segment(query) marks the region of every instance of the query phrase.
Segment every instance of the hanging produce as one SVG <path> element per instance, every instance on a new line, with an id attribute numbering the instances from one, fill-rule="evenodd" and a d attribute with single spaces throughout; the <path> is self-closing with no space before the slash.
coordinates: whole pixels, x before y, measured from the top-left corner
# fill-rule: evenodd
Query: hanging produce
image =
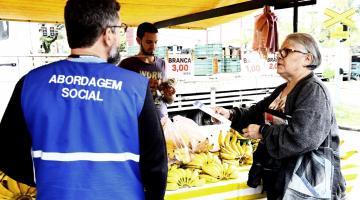
<path id="1" fill-rule="evenodd" d="M 255 18 L 254 37 L 253 44 L 253 48 L 254 50 L 259 52 L 262 57 L 267 58 L 268 54 L 271 53 L 275 53 L 278 49 L 278 42 L 277 21 L 277 16 L 271 11 L 270 6 L 265 6 L 262 14 L 256 16 Z"/>

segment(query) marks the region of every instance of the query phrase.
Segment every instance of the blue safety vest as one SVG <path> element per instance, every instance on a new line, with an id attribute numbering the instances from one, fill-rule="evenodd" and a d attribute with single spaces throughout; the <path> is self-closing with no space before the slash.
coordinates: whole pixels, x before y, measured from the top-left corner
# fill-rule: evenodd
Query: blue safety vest
<path id="1" fill-rule="evenodd" d="M 138 116 L 140 115 L 144 102 L 149 81 L 144 77 L 135 73 L 104 62 L 76 62 L 69 60 L 63 60 L 32 70 L 25 78 L 22 93 L 22 107 L 27 126 L 32 138 L 32 152 L 37 190 L 37 199 L 54 200 L 83 200 L 135 199 L 133 200 L 144 199 L 144 188 L 142 184 L 139 166 L 139 153 Z"/>

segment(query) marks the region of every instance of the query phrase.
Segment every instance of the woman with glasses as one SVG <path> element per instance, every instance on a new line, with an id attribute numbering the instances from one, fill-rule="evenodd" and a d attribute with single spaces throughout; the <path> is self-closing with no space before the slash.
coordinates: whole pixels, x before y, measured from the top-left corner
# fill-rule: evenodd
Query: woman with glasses
<path id="1" fill-rule="evenodd" d="M 254 161 L 249 173 L 248 186 L 257 187 L 261 182 L 269 200 L 274 199 L 316 199 L 322 196 L 312 190 L 325 180 L 322 171 L 316 171 L 316 177 L 306 177 L 315 168 L 303 169 L 305 175 L 301 181 L 307 182 L 308 192 L 300 195 L 295 191 L 291 197 L 287 196 L 289 183 L 295 169 L 298 158 L 309 152 L 316 152 L 319 147 L 323 147 L 327 141 L 333 152 L 331 163 L 333 169 L 330 183 L 324 186 L 328 189 L 327 199 L 343 199 L 345 195 L 345 182 L 340 170 L 340 161 L 338 156 L 339 144 L 338 128 L 329 93 L 325 86 L 314 74 L 313 70 L 321 64 L 321 55 L 317 44 L 311 35 L 303 33 L 295 33 L 287 36 L 280 49 L 277 53 L 277 73 L 287 81 L 275 89 L 271 95 L 247 109 L 243 108 L 228 109 L 217 107 L 215 111 L 232 121 L 231 127 L 240 132 L 246 137 L 252 139 L 261 139 L 258 147 L 254 155 Z"/>

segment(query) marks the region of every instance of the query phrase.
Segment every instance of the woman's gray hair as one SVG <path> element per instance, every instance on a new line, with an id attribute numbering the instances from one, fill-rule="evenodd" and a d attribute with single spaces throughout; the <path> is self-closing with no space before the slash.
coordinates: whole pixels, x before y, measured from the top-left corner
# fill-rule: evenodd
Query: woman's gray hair
<path id="1" fill-rule="evenodd" d="M 304 33 L 292 33 L 287 36 L 285 40 L 287 40 L 301 45 L 305 48 L 307 52 L 311 54 L 313 57 L 312 63 L 309 65 L 305 67 L 307 67 L 312 70 L 316 69 L 321 63 L 321 54 L 319 50 L 317 42 L 314 39 L 310 34 Z"/>

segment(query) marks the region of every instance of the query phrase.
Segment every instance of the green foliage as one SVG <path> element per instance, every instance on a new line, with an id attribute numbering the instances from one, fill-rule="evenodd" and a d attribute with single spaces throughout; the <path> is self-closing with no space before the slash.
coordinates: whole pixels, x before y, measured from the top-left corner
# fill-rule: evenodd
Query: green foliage
<path id="1" fill-rule="evenodd" d="M 127 46 L 127 44 L 125 40 L 123 41 L 121 41 L 119 47 L 120 52 L 126 52 Z"/>
<path id="2" fill-rule="evenodd" d="M 323 77 L 327 79 L 333 79 L 335 76 L 335 70 L 329 68 L 325 68 L 324 72 L 323 73 Z"/>
<path id="3" fill-rule="evenodd" d="M 353 106 L 341 104 L 335 107 L 336 120 L 337 120 L 338 125 L 351 127 L 355 127 L 359 128 L 360 124 L 360 107 L 358 106 Z"/>

